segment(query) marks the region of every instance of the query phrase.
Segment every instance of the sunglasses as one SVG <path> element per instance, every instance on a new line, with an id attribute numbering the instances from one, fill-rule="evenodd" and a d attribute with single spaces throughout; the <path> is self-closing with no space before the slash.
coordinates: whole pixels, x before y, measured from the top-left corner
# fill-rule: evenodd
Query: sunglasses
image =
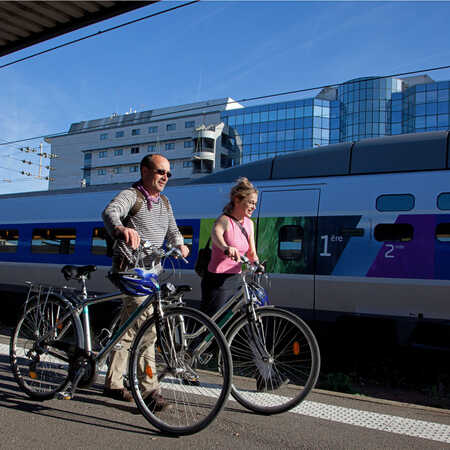
<path id="1" fill-rule="evenodd" d="M 154 172 L 162 176 L 166 175 L 168 179 L 169 178 L 172 176 L 172 173 L 163 169 L 153 169 Z"/>

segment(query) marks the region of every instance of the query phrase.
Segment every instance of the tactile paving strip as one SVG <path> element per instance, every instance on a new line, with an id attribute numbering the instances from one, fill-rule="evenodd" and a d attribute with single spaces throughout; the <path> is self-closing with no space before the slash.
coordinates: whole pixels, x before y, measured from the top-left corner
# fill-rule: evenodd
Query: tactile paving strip
<path id="1" fill-rule="evenodd" d="M 305 400 L 299 405 L 291 410 L 290 413 L 298 414 L 366 428 L 437 441 L 445 443 L 450 443 L 450 425 L 429 422 L 354 409 Z M 218 396 L 218 389 L 212 385 L 199 387 L 191 386 L 178 386 L 178 389 L 182 389 L 185 391 L 192 390 L 192 393 L 212 397 Z M 274 404 L 279 396 L 268 393 L 258 393 L 258 401 L 262 401 L 262 397 L 264 397 L 264 403 L 268 405 Z M 9 346 L 0 343 L 0 354 L 9 355 Z M 177 388 L 177 384 L 173 384 L 168 380 L 163 384 L 165 388 Z M 231 396 L 230 399 L 234 400 Z"/>

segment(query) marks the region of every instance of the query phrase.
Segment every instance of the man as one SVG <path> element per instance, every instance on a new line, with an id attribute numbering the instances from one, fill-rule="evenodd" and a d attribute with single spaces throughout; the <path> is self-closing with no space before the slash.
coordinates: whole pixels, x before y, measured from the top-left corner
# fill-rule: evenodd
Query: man
<path id="1" fill-rule="evenodd" d="M 169 161 L 161 155 L 153 154 L 143 158 L 140 165 L 141 179 L 131 187 L 120 192 L 107 206 L 102 214 L 105 226 L 109 234 L 119 241 L 115 248 L 113 258 L 113 271 L 124 271 L 135 266 L 131 249 L 137 249 L 141 239 L 148 240 L 157 247 L 161 247 L 164 241 L 179 248 L 184 258 L 188 256 L 190 250 L 184 244 L 183 238 L 177 227 L 169 200 L 162 193 L 171 174 Z M 151 306 L 137 321 L 133 328 L 126 333 L 120 343 L 121 348 L 112 352 L 112 356 L 105 382 L 104 395 L 116 399 L 126 401 L 132 401 L 132 397 L 129 391 L 123 386 L 123 374 L 126 370 L 128 350 L 138 329 L 153 312 Z M 143 391 L 143 396 L 150 409 L 161 410 L 166 406 L 166 402 L 160 394 L 157 376 L 146 375 L 144 365 L 140 369 L 139 377 Z M 155 361 L 155 349 L 156 333 L 153 326 L 146 343 L 147 349 L 143 358 L 150 366 L 150 373 L 156 374 Z M 130 297 L 125 298 L 122 316 L 122 323 L 128 318 L 147 297 Z M 136 204 L 138 208 L 136 213 Z"/>

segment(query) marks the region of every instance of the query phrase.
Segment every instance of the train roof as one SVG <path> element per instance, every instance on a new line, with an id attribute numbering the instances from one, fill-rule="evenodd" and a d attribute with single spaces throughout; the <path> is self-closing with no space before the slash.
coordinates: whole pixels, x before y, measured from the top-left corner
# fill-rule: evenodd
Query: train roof
<path id="1" fill-rule="evenodd" d="M 450 169 L 449 140 L 450 131 L 435 131 L 422 133 L 408 134 L 371 139 L 367 139 L 357 142 L 335 144 L 308 150 L 303 150 L 273 157 L 223 170 L 194 180 L 186 178 L 170 180 L 170 187 L 222 183 L 232 183 L 238 178 L 244 176 L 253 181 L 275 180 L 335 176 L 422 171 Z M 0 198 L 47 196 L 62 194 L 89 193 L 107 191 L 119 191 L 130 186 L 130 182 L 87 186 L 83 188 L 76 188 L 3 194 Z"/>
<path id="2" fill-rule="evenodd" d="M 67 194 L 88 193 L 108 191 L 113 191 L 118 192 L 131 186 L 131 182 L 125 182 L 123 183 L 116 183 L 97 185 L 92 185 L 81 188 L 82 187 L 39 191 L 33 191 L 14 193 L 0 194 L 0 199 L 5 198 L 21 197 L 50 196 L 58 194 Z M 191 179 L 189 178 L 180 178 L 172 180 L 171 179 L 170 186 L 178 186 L 190 183 Z"/>
<path id="3" fill-rule="evenodd" d="M 293 152 L 238 166 L 208 175 L 192 181 L 191 184 L 217 183 L 232 182 L 243 175 L 252 181 L 351 175 L 356 175 L 449 169 L 448 131 L 435 131 L 384 137 L 373 139 L 367 139 L 356 142 L 335 144 L 313 149 Z"/>

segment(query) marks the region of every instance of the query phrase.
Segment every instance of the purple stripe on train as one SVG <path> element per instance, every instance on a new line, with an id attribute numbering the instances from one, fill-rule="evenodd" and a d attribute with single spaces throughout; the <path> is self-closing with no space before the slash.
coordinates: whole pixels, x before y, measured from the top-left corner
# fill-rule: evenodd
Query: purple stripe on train
<path id="1" fill-rule="evenodd" d="M 413 239 L 405 242 L 397 241 L 386 241 L 380 249 L 373 263 L 367 273 L 368 277 L 405 278 L 420 279 L 432 279 L 437 278 L 450 279 L 443 273 L 436 273 L 435 266 L 440 263 L 444 263 L 444 261 L 438 261 L 434 254 L 437 249 L 440 254 L 440 243 L 450 247 L 450 243 L 436 241 L 435 234 L 436 224 L 443 221 L 450 216 L 445 215 L 399 215 L 395 223 L 399 224 L 403 223 L 412 225 L 414 229 Z M 446 257 L 446 264 L 449 265 L 449 261 Z M 446 252 L 447 257 L 450 253 Z"/>

